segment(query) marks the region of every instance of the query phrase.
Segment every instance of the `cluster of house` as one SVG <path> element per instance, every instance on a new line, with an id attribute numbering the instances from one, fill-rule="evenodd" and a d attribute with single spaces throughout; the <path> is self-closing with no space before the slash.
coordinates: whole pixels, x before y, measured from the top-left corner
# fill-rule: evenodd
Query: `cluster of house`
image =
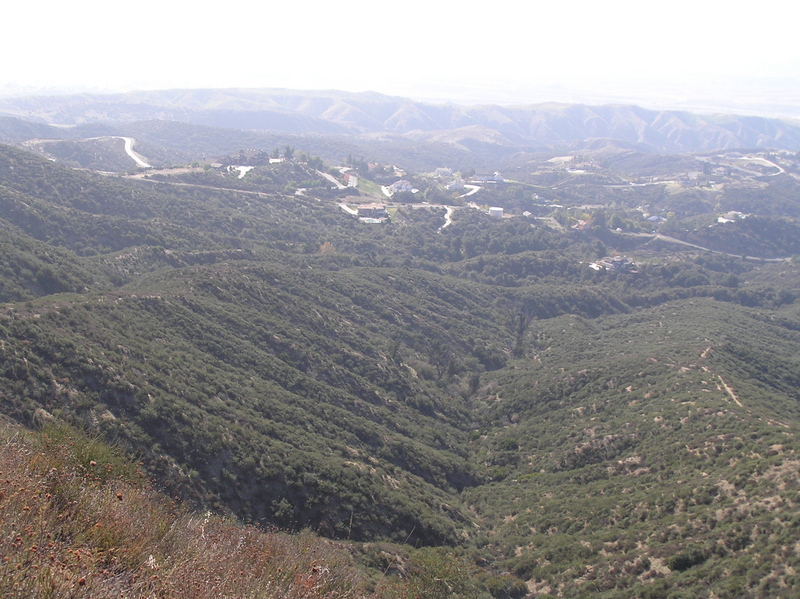
<path id="1" fill-rule="evenodd" d="M 589 161 L 580 161 L 572 164 L 567 170 L 572 172 L 579 173 L 589 171 L 599 171 L 603 169 L 599 164 Z"/>
<path id="2" fill-rule="evenodd" d="M 488 184 L 501 183 L 505 181 L 501 174 L 499 172 L 495 172 L 491 174 L 479 174 L 473 175 L 470 179 L 470 183 L 475 184 Z"/>
<path id="3" fill-rule="evenodd" d="M 398 192 L 416 192 L 411 183 L 406 180 L 402 179 L 386 187 L 390 194 L 391 195 Z"/>
<path id="4" fill-rule="evenodd" d="M 466 184 L 480 185 L 501 183 L 505 181 L 501 174 L 497 172 L 485 174 L 476 174 L 470 177 L 468 181 L 462 177 L 454 174 L 452 169 L 447 167 L 440 167 L 435 170 L 434 174 L 447 191 L 458 191 L 463 190 Z"/>
<path id="5" fill-rule="evenodd" d="M 449 191 L 460 191 L 464 189 L 465 185 L 465 180 L 460 177 L 456 177 L 450 182 L 444 185 L 445 189 Z"/>
<path id="6" fill-rule="evenodd" d="M 247 165 L 262 166 L 270 164 L 281 163 L 287 160 L 287 155 L 282 156 L 275 151 L 271 154 L 263 150 L 253 149 L 241 149 L 236 155 L 226 156 L 221 159 L 222 161 L 218 166 L 213 163 L 210 165 L 215 168 L 225 165 Z"/>
<path id="7" fill-rule="evenodd" d="M 590 268 L 600 271 L 619 273 L 627 272 L 628 273 L 637 273 L 636 264 L 625 256 L 614 256 L 612 257 L 605 257 L 600 260 L 589 264 Z"/>
<path id="8" fill-rule="evenodd" d="M 738 211 L 730 211 L 717 217 L 717 223 L 724 224 L 747 218 L 748 215 Z"/>
<path id="9" fill-rule="evenodd" d="M 439 179 L 439 183 L 448 191 L 458 191 L 463 190 L 466 182 L 462 177 L 453 175 L 453 170 L 448 167 L 440 167 L 433 172 L 434 176 Z"/>

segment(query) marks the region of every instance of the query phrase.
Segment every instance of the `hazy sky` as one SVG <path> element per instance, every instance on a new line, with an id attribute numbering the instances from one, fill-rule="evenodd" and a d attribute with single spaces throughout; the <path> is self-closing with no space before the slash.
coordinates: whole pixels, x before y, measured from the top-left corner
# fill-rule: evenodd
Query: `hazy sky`
<path id="1" fill-rule="evenodd" d="M 711 105 L 753 106 L 760 105 L 784 106 L 787 113 L 800 116 L 800 45 L 796 42 L 794 21 L 775 3 L 738 3 L 731 0 L 650 2 L 624 0 L 549 2 L 514 2 L 499 0 L 479 4 L 412 0 L 390 3 L 344 0 L 322 3 L 311 1 L 209 3 L 168 0 L 135 0 L 125 3 L 89 0 L 43 0 L 34 4 L 15 3 L 3 9 L 4 30 L 1 39 L 0 91 L 34 88 L 77 88 L 110 91 L 141 89 L 215 87 L 280 87 L 310 89 L 372 90 L 395 95 L 461 102 L 529 103 L 554 99 L 589 102 L 630 99 L 641 104 Z"/>

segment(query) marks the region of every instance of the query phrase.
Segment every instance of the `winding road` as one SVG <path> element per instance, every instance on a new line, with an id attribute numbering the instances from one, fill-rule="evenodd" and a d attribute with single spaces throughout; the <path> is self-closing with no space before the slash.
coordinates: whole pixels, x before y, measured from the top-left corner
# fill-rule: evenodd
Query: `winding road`
<path id="1" fill-rule="evenodd" d="M 465 184 L 464 187 L 465 189 L 469 189 L 469 191 L 459 196 L 460 198 L 464 198 L 473 195 L 478 192 L 481 188 L 480 186 L 468 184 Z"/>
<path id="2" fill-rule="evenodd" d="M 439 228 L 437 232 L 440 233 L 445 228 L 452 224 L 452 220 L 453 208 L 450 206 L 444 206 L 446 211 L 445 216 L 445 223 Z"/>
<path id="3" fill-rule="evenodd" d="M 735 254 L 709 248 L 698 245 L 658 233 L 654 235 L 645 233 L 632 233 L 632 235 L 651 238 L 646 244 L 657 239 L 678 244 L 700 250 L 729 256 L 739 258 L 768 262 L 786 262 L 792 260 L 792 257 L 778 258 L 764 258 L 746 255 Z"/>
<path id="4" fill-rule="evenodd" d="M 124 142 L 124 149 L 127 155 L 132 159 L 133 159 L 137 166 L 141 168 L 152 168 L 152 165 L 146 162 L 145 158 L 132 149 L 136 142 L 134 138 L 122 136 L 99 136 L 97 137 L 87 138 L 83 141 L 99 140 L 106 139 L 122 139 Z"/>
<path id="5" fill-rule="evenodd" d="M 116 136 L 112 136 L 112 138 L 120 139 L 124 140 L 125 144 L 124 148 L 129 157 L 133 159 L 138 167 L 143 168 L 153 168 L 150 164 L 146 162 L 144 158 L 133 150 L 133 147 L 136 142 L 134 138 L 128 137 Z"/>

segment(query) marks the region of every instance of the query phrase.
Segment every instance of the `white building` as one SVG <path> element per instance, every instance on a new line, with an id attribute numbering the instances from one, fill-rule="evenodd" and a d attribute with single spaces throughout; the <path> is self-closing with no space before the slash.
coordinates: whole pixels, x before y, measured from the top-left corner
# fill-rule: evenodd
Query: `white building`
<path id="1" fill-rule="evenodd" d="M 488 212 L 490 217 L 498 218 L 502 218 L 503 216 L 503 212 L 504 212 L 502 207 L 490 207 Z"/>
<path id="2" fill-rule="evenodd" d="M 464 189 L 465 183 L 464 179 L 460 178 L 456 178 L 450 183 L 444 186 L 447 190 L 456 191 Z"/>
<path id="3" fill-rule="evenodd" d="M 409 181 L 405 180 L 400 180 L 387 187 L 391 194 L 398 192 L 403 191 L 413 192 L 413 186 Z"/>

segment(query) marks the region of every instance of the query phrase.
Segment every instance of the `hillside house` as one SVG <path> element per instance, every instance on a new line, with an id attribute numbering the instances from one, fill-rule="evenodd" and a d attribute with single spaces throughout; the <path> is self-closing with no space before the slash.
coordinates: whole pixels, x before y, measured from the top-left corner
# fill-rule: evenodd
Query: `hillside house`
<path id="1" fill-rule="evenodd" d="M 358 187 L 358 176 L 353 172 L 345 172 L 343 175 L 344 182 L 347 187 L 354 188 Z"/>
<path id="2" fill-rule="evenodd" d="M 590 228 L 590 225 L 585 220 L 579 219 L 577 223 L 573 224 L 571 228 L 575 230 L 582 231 L 587 230 L 585 229 Z"/>
<path id="3" fill-rule="evenodd" d="M 402 191 L 413 192 L 413 185 L 408 181 L 402 179 L 387 187 L 391 194 Z"/>
<path id="4" fill-rule="evenodd" d="M 444 186 L 446 190 L 452 191 L 456 191 L 463 190 L 465 185 L 465 181 L 461 178 L 456 178 L 451 182 Z"/>
<path id="5" fill-rule="evenodd" d="M 502 176 L 499 172 L 495 172 L 491 174 L 476 174 L 471 178 L 471 182 L 477 184 L 489 184 L 501 182 L 504 182 L 504 178 Z"/>
<path id="6" fill-rule="evenodd" d="M 605 257 L 602 259 L 590 264 L 590 268 L 598 271 L 602 270 L 606 272 L 621 273 L 625 272 L 632 273 L 637 273 L 636 264 L 625 256 L 614 256 L 612 257 Z"/>
<path id="7" fill-rule="evenodd" d="M 386 218 L 388 215 L 385 204 L 375 203 L 365 204 L 357 207 L 357 214 L 359 218 L 364 218 L 377 219 Z"/>
<path id="8" fill-rule="evenodd" d="M 717 217 L 717 222 L 723 224 L 724 224 L 747 218 L 748 215 L 738 211 L 730 211 Z"/>

